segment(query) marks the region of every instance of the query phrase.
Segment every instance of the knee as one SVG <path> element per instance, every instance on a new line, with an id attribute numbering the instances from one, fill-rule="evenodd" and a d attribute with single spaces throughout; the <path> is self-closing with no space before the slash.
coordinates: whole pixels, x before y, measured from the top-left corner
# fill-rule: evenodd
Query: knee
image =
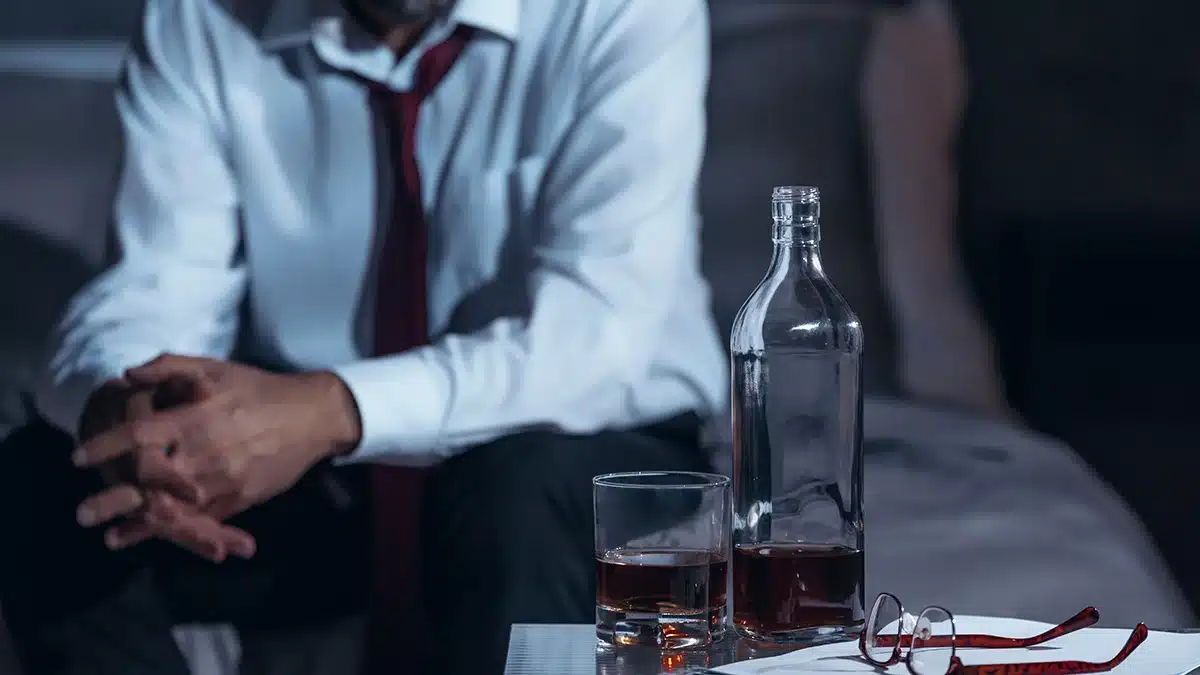
<path id="1" fill-rule="evenodd" d="M 43 422 L 38 422 L 17 429 L 10 433 L 0 444 L 0 499 L 7 500 L 19 496 L 26 498 L 35 495 L 49 495 L 61 490 L 70 482 L 71 477 L 81 473 L 69 462 L 74 444 L 71 436 Z"/>
<path id="2" fill-rule="evenodd" d="M 16 430 L 0 443 L 0 529 L 6 541 L 5 554 L 0 557 L 0 587 L 6 596 L 6 602 L 16 602 L 16 596 L 49 593 L 50 578 L 59 576 L 63 565 L 86 565 L 84 554 L 105 551 L 99 532 L 90 532 L 78 526 L 75 519 L 75 510 L 81 500 L 102 486 L 100 477 L 76 469 L 69 460 L 74 443 L 70 436 L 44 423 L 36 423 Z M 76 568 L 77 573 L 55 582 L 53 592 L 59 594 L 58 586 L 74 588 L 71 579 L 85 572 Z"/>
<path id="3" fill-rule="evenodd" d="M 561 440 L 539 439 L 537 434 L 525 434 L 470 450 L 439 467 L 429 483 L 425 506 L 425 554 L 426 582 L 440 594 L 452 596 L 468 603 L 484 602 L 489 608 L 473 607 L 504 622 L 521 621 L 573 622 L 588 619 L 593 596 L 589 585 L 594 573 L 590 473 L 585 470 L 563 470 L 563 463 L 571 461 L 571 447 L 563 447 Z M 455 613 L 434 609 L 435 620 L 448 621 Z"/>
<path id="4" fill-rule="evenodd" d="M 515 436 L 473 449 L 446 462 L 434 472 L 426 499 L 426 526 L 455 536 L 457 543 L 481 547 L 496 546 L 511 548 L 514 541 L 568 527 L 586 516 L 580 509 L 578 494 L 581 489 L 590 496 L 587 485 L 577 486 L 555 466 L 562 459 L 555 456 L 551 443 L 538 432 Z"/>
<path id="5" fill-rule="evenodd" d="M 70 453 L 73 447 L 73 439 L 69 434 L 43 421 L 37 421 L 14 430 L 0 441 L 0 461 L 7 461 L 16 456 L 29 456 L 33 450 L 44 450 L 49 454 L 59 456 L 65 461 L 69 460 Z"/>
<path id="6" fill-rule="evenodd" d="M 75 444 L 70 436 L 43 422 L 18 429 L 0 443 L 0 530 L 12 547 L 11 559 L 23 550 L 31 560 L 46 559 L 37 552 L 54 551 L 69 552 L 68 542 L 73 542 L 85 531 L 76 524 L 75 512 L 79 503 L 89 495 L 103 488 L 103 481 L 96 472 L 82 471 L 73 466 L 69 458 Z"/>

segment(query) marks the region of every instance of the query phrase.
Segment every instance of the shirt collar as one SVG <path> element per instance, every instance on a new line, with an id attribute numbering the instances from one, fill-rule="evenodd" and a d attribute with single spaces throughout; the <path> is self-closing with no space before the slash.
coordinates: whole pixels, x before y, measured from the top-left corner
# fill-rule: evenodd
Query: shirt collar
<path id="1" fill-rule="evenodd" d="M 312 39 L 315 25 L 331 20 L 346 21 L 345 11 L 340 0 L 276 0 L 266 20 L 262 35 L 264 47 L 268 49 L 281 48 L 303 43 Z M 449 26 L 465 25 L 489 32 L 510 41 L 516 41 L 519 25 L 521 0 L 458 0 L 447 19 Z"/>

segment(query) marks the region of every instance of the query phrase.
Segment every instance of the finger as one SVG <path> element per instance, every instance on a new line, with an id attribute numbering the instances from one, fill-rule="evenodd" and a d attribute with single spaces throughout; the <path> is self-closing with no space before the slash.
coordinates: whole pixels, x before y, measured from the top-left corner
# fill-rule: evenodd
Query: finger
<path id="1" fill-rule="evenodd" d="M 134 458 L 132 469 L 129 473 L 131 482 L 147 487 L 164 489 L 182 499 L 198 504 L 203 499 L 199 487 L 178 472 L 174 471 L 164 452 L 157 450 L 141 451 Z M 128 420 L 139 420 L 148 418 L 154 415 L 156 407 L 156 388 L 147 387 L 131 396 L 127 403 L 126 415 Z"/>
<path id="2" fill-rule="evenodd" d="M 92 467 L 109 462 L 141 450 L 161 450 L 172 447 L 179 442 L 183 429 L 201 426 L 199 422 L 208 418 L 213 413 L 203 404 L 196 404 L 156 413 L 149 417 L 129 422 L 97 435 L 79 447 L 71 458 L 78 467 Z"/>
<path id="3" fill-rule="evenodd" d="M 78 431 L 81 439 L 86 440 L 120 422 L 125 420 L 124 408 L 131 386 L 122 379 L 114 379 L 104 383 L 88 397 L 82 412 Z"/>
<path id="4" fill-rule="evenodd" d="M 135 513 L 146 504 L 141 491 L 129 485 L 119 485 L 92 496 L 85 500 L 78 506 L 76 515 L 77 521 L 82 527 L 91 527 L 109 522 L 115 518 Z"/>
<path id="5" fill-rule="evenodd" d="M 225 559 L 227 551 L 219 536 L 195 517 L 195 512 L 164 493 L 151 493 L 143 521 L 153 529 L 156 535 L 168 540 L 200 556 L 215 562 L 220 562 Z M 122 542 L 108 541 L 106 532 L 106 542 L 111 546 Z"/>
<path id="6" fill-rule="evenodd" d="M 255 538 L 248 532 L 240 528 L 221 522 L 242 510 L 237 499 L 226 499 L 214 503 L 211 507 L 196 515 L 195 525 L 207 534 L 221 541 L 228 552 L 236 556 L 248 559 L 255 555 L 257 547 Z"/>
<path id="7" fill-rule="evenodd" d="M 124 393 L 118 403 L 124 407 L 110 418 L 118 423 L 126 423 L 132 420 L 145 417 L 153 413 L 151 397 L 151 391 L 136 391 L 128 385 L 124 385 Z M 98 470 L 106 485 L 113 486 L 121 484 L 127 484 L 136 483 L 135 470 L 135 464 L 133 456 L 126 456 L 100 466 Z"/>
<path id="8" fill-rule="evenodd" d="M 126 457 L 142 449 L 164 449 L 172 446 L 178 438 L 178 429 L 152 417 L 120 425 L 95 436 L 78 448 L 72 456 L 72 462 L 78 467 L 93 467 Z"/>
<path id="9" fill-rule="evenodd" d="M 119 550 L 131 547 L 156 537 L 166 538 L 183 547 L 198 552 L 187 544 L 187 541 L 210 537 L 219 540 L 230 554 L 246 559 L 252 558 L 256 551 L 256 541 L 252 535 L 242 529 L 228 525 L 217 525 L 216 531 L 210 535 L 204 534 L 204 526 L 197 522 L 188 523 L 189 517 L 181 519 L 184 524 L 173 529 L 140 520 L 126 521 L 110 528 L 106 533 L 105 540 L 108 547 L 113 550 Z M 191 533 L 186 537 L 182 534 L 186 531 Z"/>
<path id="10" fill-rule="evenodd" d="M 199 512 L 190 511 L 188 506 L 180 506 L 180 510 L 190 517 L 191 526 L 205 535 L 221 541 L 229 552 L 244 558 L 251 558 L 256 553 L 256 539 L 249 533 L 243 529 L 221 522 L 245 509 L 240 500 L 236 498 L 225 498 L 214 502 L 207 508 Z"/>
<path id="11" fill-rule="evenodd" d="M 104 541 L 107 548 L 114 551 L 125 549 L 145 542 L 158 535 L 157 529 L 144 521 L 138 520 L 130 520 L 111 527 L 105 532 Z"/>
<path id="12" fill-rule="evenodd" d="M 211 363 L 208 359 L 164 354 L 143 365 L 127 370 L 125 374 L 126 379 L 135 384 L 152 385 L 162 384 L 174 378 L 186 378 L 194 380 L 203 380 L 207 378 L 207 369 Z"/>
<path id="13" fill-rule="evenodd" d="M 201 505 L 209 499 L 207 492 L 200 483 L 184 471 L 164 452 L 156 450 L 149 450 L 138 453 L 135 474 L 135 482 L 141 487 L 164 490 L 179 499 L 194 505 Z"/>
<path id="14" fill-rule="evenodd" d="M 113 549 L 126 548 L 156 536 L 164 537 L 183 547 L 210 559 L 214 557 L 213 544 L 238 557 L 249 558 L 256 553 L 256 542 L 253 536 L 240 528 L 221 524 L 220 520 L 236 512 L 236 504 L 231 501 L 215 505 L 213 509 L 202 513 L 191 510 L 185 505 L 171 502 L 170 497 L 159 495 L 150 501 L 154 504 L 154 509 L 148 509 L 148 518 L 122 523 L 112 528 L 106 533 L 106 543 Z"/>
<path id="15" fill-rule="evenodd" d="M 220 535 L 228 551 L 239 558 L 248 559 L 252 558 L 257 552 L 257 544 L 255 538 L 248 532 L 238 527 L 226 524 L 218 524 Z"/>
<path id="16" fill-rule="evenodd" d="M 200 526 L 187 518 L 176 521 L 171 525 L 165 527 L 161 537 L 197 555 L 216 563 L 224 562 L 228 555 L 228 551 L 215 533 L 207 532 Z"/>

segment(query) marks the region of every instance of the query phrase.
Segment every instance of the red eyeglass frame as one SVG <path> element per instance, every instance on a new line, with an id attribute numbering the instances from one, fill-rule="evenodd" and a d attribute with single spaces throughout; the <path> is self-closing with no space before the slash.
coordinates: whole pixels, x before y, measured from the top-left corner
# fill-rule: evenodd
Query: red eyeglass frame
<path id="1" fill-rule="evenodd" d="M 979 634 L 956 634 L 953 614 L 944 608 L 934 606 L 922 610 L 921 614 L 930 609 L 937 609 L 951 619 L 952 635 L 923 639 L 920 644 L 930 647 L 948 647 L 952 649 L 951 661 L 945 675 L 1080 675 L 1107 671 L 1118 666 L 1148 637 L 1148 629 L 1143 622 L 1137 625 L 1121 650 L 1109 661 L 1099 663 L 1079 661 L 1039 662 L 1030 663 L 965 665 L 955 652 L 957 648 L 982 649 L 1025 648 L 1036 646 L 1095 624 L 1099 619 L 1099 611 L 1094 607 L 1088 607 L 1064 622 L 1038 635 L 1027 638 L 1016 638 Z M 912 665 L 912 633 L 902 633 L 895 636 L 877 636 L 875 645 L 885 647 L 892 643 L 892 655 L 885 663 L 870 658 L 866 642 L 869 630 L 865 629 L 860 635 L 859 644 L 861 655 L 869 662 L 878 666 L 885 667 L 904 662 L 911 675 L 930 675 L 917 672 Z M 897 597 L 889 593 L 881 593 L 872 606 L 872 617 L 883 597 L 890 598 L 899 609 L 901 618 L 905 615 L 903 605 Z"/>

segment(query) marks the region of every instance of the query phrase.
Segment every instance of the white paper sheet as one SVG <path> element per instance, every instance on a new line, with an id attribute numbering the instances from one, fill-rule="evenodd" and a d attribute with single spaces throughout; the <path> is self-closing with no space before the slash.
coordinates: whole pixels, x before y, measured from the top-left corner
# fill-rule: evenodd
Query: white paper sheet
<path id="1" fill-rule="evenodd" d="M 1076 660 L 1104 662 L 1116 655 L 1132 633 L 1132 629 L 1089 628 L 1057 639 L 1035 648 L 1022 650 L 1008 649 L 958 650 L 958 654 L 966 665 Z M 857 642 L 814 647 L 775 657 L 742 662 L 718 668 L 718 672 L 734 675 L 806 675 L 810 673 L 882 673 L 880 669 L 869 664 L 859 655 Z M 1118 667 L 1108 672 L 1114 675 L 1186 675 L 1200 667 L 1200 634 L 1186 634 L 1151 631 L 1149 637 Z M 973 633 L 1025 638 L 1052 628 L 1049 624 L 1015 619 L 956 616 L 956 631 L 961 634 Z M 887 669 L 888 675 L 909 675 L 906 666 L 900 664 Z"/>

